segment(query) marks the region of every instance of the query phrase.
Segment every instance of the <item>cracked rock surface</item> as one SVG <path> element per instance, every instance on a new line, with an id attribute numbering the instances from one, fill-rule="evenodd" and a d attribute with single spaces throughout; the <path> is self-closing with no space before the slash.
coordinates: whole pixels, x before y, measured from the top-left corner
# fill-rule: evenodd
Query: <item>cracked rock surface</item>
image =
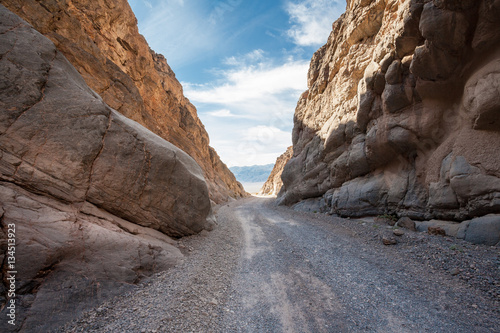
<path id="1" fill-rule="evenodd" d="M 5 260 L 7 224 L 16 224 L 16 254 L 18 315 L 16 328 L 28 331 L 46 331 L 44 316 L 50 315 L 55 323 L 66 320 L 88 306 L 155 272 L 167 269 L 183 257 L 170 237 L 190 235 L 213 227 L 210 199 L 203 172 L 196 162 L 184 152 L 145 128 L 110 108 L 85 82 L 75 69 L 49 40 L 24 21 L 0 5 L 0 168 L 0 192 L 2 281 L 6 278 L 7 265 Z M 6 290 L 4 284 L 0 288 L 0 301 L 5 306 Z M 4 318 L 6 309 L 2 306 L 1 314 Z M 1 327 L 2 332 L 11 327 Z M 8 325 L 2 319 L 0 325 Z"/>

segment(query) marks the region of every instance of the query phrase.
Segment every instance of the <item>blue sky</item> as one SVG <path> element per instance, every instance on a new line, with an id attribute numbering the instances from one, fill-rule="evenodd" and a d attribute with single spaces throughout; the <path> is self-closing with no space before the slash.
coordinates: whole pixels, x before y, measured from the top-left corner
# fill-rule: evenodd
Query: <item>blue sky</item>
<path id="1" fill-rule="evenodd" d="M 196 107 L 199 115 L 210 136 L 210 143 L 228 166 L 258 165 L 271 163 L 291 145 L 291 131 L 293 127 L 293 115 L 296 104 L 302 92 L 306 90 L 306 80 L 309 63 L 313 53 L 326 42 L 333 22 L 345 11 L 345 0 L 224 0 L 220 1 L 194 0 L 128 0 L 138 20 L 139 29 L 153 50 L 164 55 L 184 88 L 184 93 Z"/>

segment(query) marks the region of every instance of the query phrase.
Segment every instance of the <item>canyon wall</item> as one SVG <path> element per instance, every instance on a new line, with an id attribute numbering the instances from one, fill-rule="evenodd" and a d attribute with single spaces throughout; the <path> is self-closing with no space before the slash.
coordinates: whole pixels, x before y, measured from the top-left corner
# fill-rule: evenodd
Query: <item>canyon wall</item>
<path id="1" fill-rule="evenodd" d="M 0 0 L 2 4 L 34 26 L 36 30 L 48 37 L 80 73 L 89 87 L 99 94 L 109 106 L 129 118 L 134 120 L 189 154 L 201 167 L 208 184 L 211 199 L 217 203 L 227 201 L 229 197 L 237 198 L 245 195 L 245 191 L 219 157 L 214 149 L 209 146 L 209 138 L 195 108 L 183 94 L 182 87 L 163 56 L 151 50 L 143 36 L 139 34 L 135 16 L 126 0 L 54 0 L 48 1 L 26 0 Z"/>
<path id="2" fill-rule="evenodd" d="M 323 210 L 343 216 L 394 214 L 422 220 L 435 218 L 459 221 L 500 211 L 500 0 L 348 0 L 346 11 L 334 24 L 327 43 L 313 55 L 308 74 L 308 90 L 300 97 L 294 118 L 293 141 L 293 156 L 284 168 L 282 175 L 283 185 L 278 199 L 281 204 L 292 205 L 303 200 L 314 198 L 322 202 Z"/>
<path id="3" fill-rule="evenodd" d="M 212 229 L 215 221 L 211 209 L 212 205 L 203 171 L 192 157 L 139 124 L 112 109 L 86 83 L 83 78 L 53 43 L 20 18 L 0 4 L 0 139 L 0 317 L 0 331 L 48 332 L 80 314 L 83 310 L 127 289 L 147 276 L 174 266 L 184 257 L 172 239 Z M 10 304 L 15 301 L 15 325 L 9 324 Z"/>
<path id="4" fill-rule="evenodd" d="M 291 158 L 293 154 L 293 148 L 291 145 L 283 154 L 278 157 L 274 166 L 268 178 L 262 187 L 258 194 L 261 195 L 269 195 L 273 196 L 278 194 L 283 185 L 281 178 L 282 173 L 285 165 Z"/>

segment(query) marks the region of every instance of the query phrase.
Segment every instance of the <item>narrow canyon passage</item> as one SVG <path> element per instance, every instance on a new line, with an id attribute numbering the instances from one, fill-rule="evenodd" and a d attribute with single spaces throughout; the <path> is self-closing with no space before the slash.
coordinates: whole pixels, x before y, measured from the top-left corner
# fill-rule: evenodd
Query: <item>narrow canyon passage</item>
<path id="1" fill-rule="evenodd" d="M 380 236 L 391 229 L 359 221 L 342 219 L 319 214 L 296 212 L 288 208 L 273 206 L 273 199 L 252 197 L 219 207 L 217 214 L 219 226 L 212 232 L 181 239 L 180 244 L 188 256 L 179 267 L 159 275 L 131 294 L 108 303 L 88 313 L 65 331 L 72 332 L 77 331 L 114 332 L 118 331 L 159 332 L 431 332 L 494 332 L 500 325 L 498 310 L 493 297 L 444 270 L 435 268 L 418 259 L 420 249 L 423 255 L 430 255 L 424 250 L 450 242 L 445 239 L 407 231 L 397 246 L 390 247 L 382 245 Z"/>

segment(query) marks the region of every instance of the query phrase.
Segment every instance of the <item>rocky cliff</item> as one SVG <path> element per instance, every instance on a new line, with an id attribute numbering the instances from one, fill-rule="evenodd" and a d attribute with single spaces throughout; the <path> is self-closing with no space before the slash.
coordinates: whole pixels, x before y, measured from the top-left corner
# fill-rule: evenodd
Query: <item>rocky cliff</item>
<path id="1" fill-rule="evenodd" d="M 77 315 L 89 305 L 93 305 L 150 275 L 177 264 L 182 255 L 171 238 L 189 235 L 212 228 L 211 202 L 203 172 L 194 159 L 175 146 L 109 107 L 86 83 L 80 75 L 53 43 L 0 4 L 0 260 L 1 264 L 0 305 L 0 331 L 46 332 Z M 8 316 L 11 301 L 15 302 L 15 325 L 8 324 Z"/>
<path id="2" fill-rule="evenodd" d="M 26 0 L 0 0 L 2 4 L 34 26 L 41 33 L 53 41 L 58 49 L 75 67 L 83 77 L 88 86 L 100 95 L 106 104 L 131 119 L 136 121 L 189 154 L 201 167 L 208 184 L 211 199 L 218 203 L 226 201 L 230 197 L 238 198 L 245 195 L 244 190 L 221 160 L 213 148 L 209 147 L 209 139 L 203 125 L 199 119 L 195 108 L 183 94 L 182 88 L 163 56 L 152 51 L 143 37 L 138 31 L 136 19 L 126 0 L 100 0 L 96 1 L 80 0 L 60 0 L 48 1 Z"/>
<path id="3" fill-rule="evenodd" d="M 264 184 L 259 192 L 259 195 L 277 195 L 283 185 L 281 178 L 282 173 L 285 165 L 290 160 L 293 155 L 293 147 L 291 146 L 287 148 L 286 152 L 281 155 L 277 158 L 276 162 L 268 178 Z"/>
<path id="4" fill-rule="evenodd" d="M 346 11 L 335 23 L 327 43 L 314 54 L 308 74 L 308 90 L 300 97 L 294 118 L 293 141 L 293 157 L 285 166 L 282 174 L 283 186 L 279 198 L 281 203 L 291 205 L 305 199 L 316 198 L 322 202 L 324 210 L 344 216 L 374 215 L 388 213 L 420 219 L 440 218 L 458 221 L 500 211 L 500 0 L 348 0 Z"/>

